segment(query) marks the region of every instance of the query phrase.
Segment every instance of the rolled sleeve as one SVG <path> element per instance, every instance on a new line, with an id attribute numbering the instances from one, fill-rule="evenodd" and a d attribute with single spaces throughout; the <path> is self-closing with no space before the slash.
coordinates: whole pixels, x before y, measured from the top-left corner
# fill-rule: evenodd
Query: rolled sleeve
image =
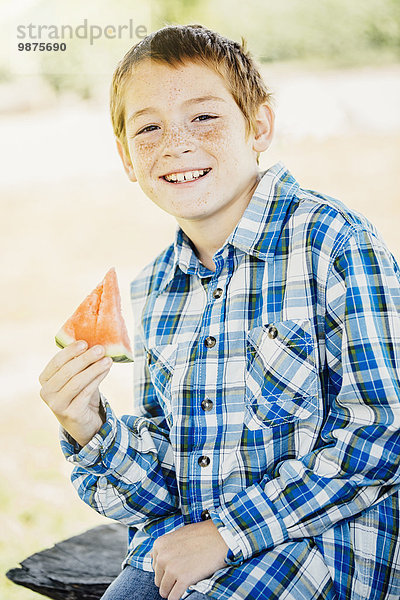
<path id="1" fill-rule="evenodd" d="M 63 453 L 68 462 L 88 469 L 98 467 L 102 462 L 103 457 L 112 446 L 116 436 L 117 430 L 117 418 L 108 401 L 101 395 L 101 403 L 105 414 L 106 420 L 100 429 L 86 445 L 82 447 L 69 434 L 65 429 L 60 428 L 60 442 Z"/>

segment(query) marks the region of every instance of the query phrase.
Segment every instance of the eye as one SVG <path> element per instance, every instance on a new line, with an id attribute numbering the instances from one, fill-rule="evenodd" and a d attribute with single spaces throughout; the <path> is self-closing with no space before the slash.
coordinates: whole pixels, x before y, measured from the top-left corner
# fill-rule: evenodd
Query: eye
<path id="1" fill-rule="evenodd" d="M 158 126 L 153 125 L 149 125 L 138 131 L 136 135 L 138 135 L 144 133 L 150 132 L 155 130 L 158 129 Z"/>
<path id="2" fill-rule="evenodd" d="M 194 121 L 198 120 L 200 121 L 204 121 L 212 119 L 214 119 L 218 118 L 217 116 L 213 115 L 206 114 L 202 114 L 195 118 Z"/>

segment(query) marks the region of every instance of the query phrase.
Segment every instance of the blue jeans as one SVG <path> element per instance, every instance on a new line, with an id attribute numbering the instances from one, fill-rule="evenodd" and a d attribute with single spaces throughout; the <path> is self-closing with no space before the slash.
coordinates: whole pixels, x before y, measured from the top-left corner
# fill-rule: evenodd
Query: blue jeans
<path id="1" fill-rule="evenodd" d="M 100 600 L 163 600 L 159 594 L 158 589 L 154 582 L 154 573 L 143 571 L 127 565 L 106 591 Z M 188 600 L 204 600 L 209 597 L 196 591 L 189 595 Z"/>

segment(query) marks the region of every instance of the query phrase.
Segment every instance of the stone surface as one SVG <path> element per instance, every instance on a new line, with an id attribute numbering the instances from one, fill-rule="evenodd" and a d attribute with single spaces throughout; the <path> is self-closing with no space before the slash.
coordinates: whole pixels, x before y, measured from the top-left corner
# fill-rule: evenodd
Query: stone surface
<path id="1" fill-rule="evenodd" d="M 121 564 L 126 554 L 127 546 L 127 530 L 125 526 L 116 523 L 99 526 L 61 542 L 50 548 L 30 556 L 21 563 L 19 568 L 12 569 L 7 572 L 7 577 L 15 583 L 21 585 L 50 598 L 57 600 L 98 600 L 112 581 L 119 573 L 121 569 Z"/>

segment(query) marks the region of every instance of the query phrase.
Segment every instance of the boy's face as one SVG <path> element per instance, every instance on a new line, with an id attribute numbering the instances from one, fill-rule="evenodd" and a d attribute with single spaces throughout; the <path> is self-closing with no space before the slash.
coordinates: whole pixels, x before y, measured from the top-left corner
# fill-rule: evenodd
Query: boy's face
<path id="1" fill-rule="evenodd" d="M 173 215 L 181 225 L 186 221 L 203 221 L 225 210 L 229 210 L 233 203 L 248 205 L 249 193 L 257 179 L 257 154 L 268 147 L 272 134 L 272 113 L 264 106 L 261 116 L 260 135 L 252 133 L 246 138 L 246 123 L 243 115 L 221 77 L 210 68 L 201 64 L 188 62 L 176 68 L 149 60 L 144 60 L 135 67 L 131 81 L 126 85 L 125 100 L 125 116 L 127 143 L 129 150 L 129 156 L 123 153 L 122 146 L 117 144 L 130 180 L 138 182 L 147 196 L 165 211 Z"/>

